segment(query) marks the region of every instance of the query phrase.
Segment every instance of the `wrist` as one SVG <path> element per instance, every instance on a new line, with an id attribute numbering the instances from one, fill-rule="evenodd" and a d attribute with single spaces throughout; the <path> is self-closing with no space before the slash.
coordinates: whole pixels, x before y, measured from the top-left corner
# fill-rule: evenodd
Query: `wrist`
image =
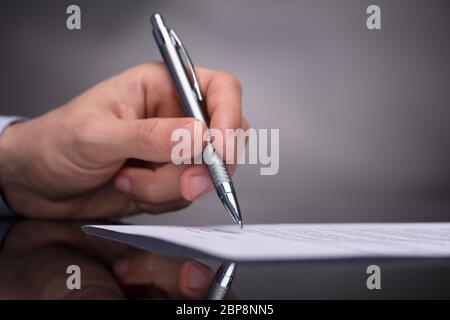
<path id="1" fill-rule="evenodd" d="M 16 171 L 15 168 L 17 164 L 17 149 L 18 145 L 13 141 L 17 135 L 17 131 L 22 124 L 23 123 L 14 123 L 5 128 L 0 135 L 0 190 L 6 198 L 6 190 L 8 185 L 12 183 L 15 176 L 14 172 Z"/>

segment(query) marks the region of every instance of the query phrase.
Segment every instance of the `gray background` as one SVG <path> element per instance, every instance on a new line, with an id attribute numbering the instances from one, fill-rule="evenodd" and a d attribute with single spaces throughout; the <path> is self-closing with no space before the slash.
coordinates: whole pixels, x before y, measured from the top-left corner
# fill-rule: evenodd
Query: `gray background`
<path id="1" fill-rule="evenodd" d="M 334 0 L 282 1 L 249 0 L 223 1 L 118 1 L 35 1 L 3 1 L 0 13 L 0 114 L 35 116 L 59 106 L 101 80 L 130 67 L 148 60 L 161 60 L 152 38 L 148 21 L 151 12 L 159 11 L 186 43 L 195 63 L 206 67 L 227 70 L 241 78 L 244 94 L 244 113 L 254 128 L 280 128 L 280 173 L 274 176 L 260 176 L 258 166 L 242 166 L 236 174 L 235 183 L 246 223 L 279 222 L 394 221 L 448 220 L 450 216 L 450 61 L 450 3 L 444 0 L 422 1 L 338 1 Z M 203 224 L 230 223 L 214 194 L 210 194 L 188 208 L 177 213 L 154 217 L 140 216 L 132 221 L 143 223 Z M 82 8 L 82 30 L 74 32 L 65 29 L 66 7 L 74 2 Z M 382 9 L 382 31 L 370 31 L 365 28 L 366 6 L 378 3 Z"/>

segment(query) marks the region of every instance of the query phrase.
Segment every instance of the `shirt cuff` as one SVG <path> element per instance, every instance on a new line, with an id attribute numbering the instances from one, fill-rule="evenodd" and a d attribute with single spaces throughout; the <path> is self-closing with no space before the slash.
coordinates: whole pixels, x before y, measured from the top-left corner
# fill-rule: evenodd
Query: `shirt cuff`
<path id="1" fill-rule="evenodd" d="M 1 220 L 0 218 L 0 246 L 2 243 L 2 242 L 6 235 L 10 227 L 13 220 Z M 1 249 L 1 246 L 0 247 Z"/>
<path id="2" fill-rule="evenodd" d="M 24 118 L 23 117 L 11 116 L 0 116 L 0 136 L 6 128 L 10 125 L 16 122 L 24 120 Z M 4 216 L 8 216 L 13 215 L 11 211 L 7 206 L 4 200 L 0 189 L 0 217 Z"/>

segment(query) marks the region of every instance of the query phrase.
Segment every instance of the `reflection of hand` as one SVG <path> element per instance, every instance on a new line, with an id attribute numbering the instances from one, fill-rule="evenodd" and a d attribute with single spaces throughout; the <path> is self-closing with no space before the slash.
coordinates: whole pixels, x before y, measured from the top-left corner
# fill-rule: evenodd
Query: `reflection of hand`
<path id="1" fill-rule="evenodd" d="M 212 273 L 207 267 L 195 262 L 161 255 L 138 251 L 117 243 L 86 235 L 80 229 L 80 224 L 50 222 L 27 220 L 15 224 L 4 241 L 0 253 L 0 299 L 87 299 L 156 298 L 180 298 L 189 299 L 202 297 L 212 277 Z M 66 270 L 69 265 L 78 265 L 81 270 L 81 290 L 69 290 L 66 285 L 67 277 Z M 131 261 L 127 269 L 124 261 Z"/>
<path id="2" fill-rule="evenodd" d="M 140 252 L 118 261 L 114 266 L 114 271 L 119 281 L 125 286 L 132 286 L 135 290 L 140 288 L 142 290 L 151 292 L 155 298 L 169 298 L 174 299 L 187 298 L 198 299 L 204 296 L 213 277 L 211 270 L 205 266 L 197 262 L 184 260 L 179 258 L 164 256 L 147 252 Z"/>
<path id="3" fill-rule="evenodd" d="M 205 166 L 176 165 L 169 162 L 172 147 L 171 136 L 174 129 L 183 127 L 193 132 L 194 124 L 193 118 L 184 118 L 174 86 L 164 65 L 157 63 L 150 63 L 129 70 L 97 85 L 63 106 L 37 118 L 10 126 L 2 135 L 0 141 L 0 178 L 1 186 L 11 207 L 17 212 L 26 216 L 52 218 L 97 218 L 126 215 L 142 211 L 153 212 L 166 211 L 182 207 L 212 188 Z M 222 130 L 245 127 L 246 123 L 241 114 L 241 92 L 238 80 L 225 73 L 198 68 L 198 74 L 206 99 L 212 127 Z M 141 160 L 137 164 L 129 158 Z"/>

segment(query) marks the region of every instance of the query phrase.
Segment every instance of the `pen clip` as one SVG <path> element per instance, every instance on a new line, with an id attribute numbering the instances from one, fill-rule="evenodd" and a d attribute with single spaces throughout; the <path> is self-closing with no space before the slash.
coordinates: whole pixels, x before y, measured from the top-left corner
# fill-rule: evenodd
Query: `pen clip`
<path id="1" fill-rule="evenodd" d="M 169 34 L 175 47 L 177 48 L 182 60 L 184 64 L 187 64 L 188 69 L 191 79 L 193 83 L 191 84 L 195 93 L 196 94 L 199 101 L 203 101 L 199 85 L 193 64 L 187 51 L 178 37 L 174 30 L 170 29 Z"/>

